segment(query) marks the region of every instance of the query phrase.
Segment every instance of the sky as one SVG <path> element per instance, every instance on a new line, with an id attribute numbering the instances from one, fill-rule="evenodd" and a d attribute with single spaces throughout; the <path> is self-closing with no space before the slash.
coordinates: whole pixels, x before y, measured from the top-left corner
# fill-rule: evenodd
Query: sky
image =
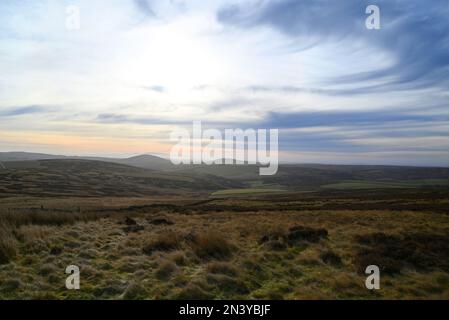
<path id="1" fill-rule="evenodd" d="M 179 127 L 189 128 L 193 121 L 202 121 L 204 128 L 266 128 L 279 129 L 280 162 L 449 166 L 449 5 L 447 0 L 344 0 L 340 1 L 308 0 L 207 0 L 95 0 L 1 0 L 0 5 L 0 151 L 24 151 L 71 155 L 91 155 L 124 157 L 145 153 L 167 155 L 174 142 L 169 141 L 170 132 Z M 377 5 L 380 10 L 380 29 L 366 29 L 367 5 Z M 79 11 L 79 28 L 73 28 L 73 19 Z"/>

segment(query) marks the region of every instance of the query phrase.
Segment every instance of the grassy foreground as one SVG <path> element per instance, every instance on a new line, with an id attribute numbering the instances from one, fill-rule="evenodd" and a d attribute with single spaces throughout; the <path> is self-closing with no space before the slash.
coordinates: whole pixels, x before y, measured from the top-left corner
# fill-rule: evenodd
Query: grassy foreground
<path id="1" fill-rule="evenodd" d="M 445 195 L 440 197 L 430 196 L 414 200 L 398 197 L 393 201 L 386 196 L 377 196 L 376 202 L 371 198 L 349 196 L 329 198 L 286 195 L 284 199 L 221 199 L 198 201 L 187 200 L 113 199 L 25 200 L 21 207 L 11 211 L 11 200 L 2 200 L 0 220 L 0 299 L 301 299 L 410 299 L 449 298 L 449 215 L 437 210 L 445 210 L 449 201 Z M 365 288 L 364 268 L 370 264 L 378 264 L 382 269 L 380 290 L 370 291 Z M 73 291 L 65 289 L 65 267 L 76 264 L 81 270 L 81 290 Z M 355 203 L 367 205 L 365 210 L 358 209 Z"/>

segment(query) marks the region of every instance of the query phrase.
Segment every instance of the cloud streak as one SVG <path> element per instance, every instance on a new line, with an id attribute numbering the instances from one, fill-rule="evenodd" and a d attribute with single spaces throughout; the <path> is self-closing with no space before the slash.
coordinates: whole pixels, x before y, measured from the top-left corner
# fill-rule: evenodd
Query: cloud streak
<path id="1" fill-rule="evenodd" d="M 220 10 L 217 15 L 218 20 L 224 24 L 242 28 L 270 27 L 292 38 L 310 39 L 316 46 L 326 42 L 340 42 L 344 40 L 361 41 L 375 50 L 384 50 L 390 52 L 395 58 L 395 64 L 386 68 L 368 72 L 350 74 L 336 79 L 330 79 L 330 82 L 346 82 L 352 84 L 376 80 L 381 81 L 381 85 L 372 86 L 371 89 L 378 91 L 393 90 L 407 90 L 440 86 L 447 89 L 449 85 L 447 75 L 449 64 L 449 52 L 448 48 L 449 30 L 447 19 L 449 15 L 449 7 L 446 0 L 434 0 L 431 7 L 420 1 L 386 0 L 375 1 L 381 11 L 382 27 L 380 31 L 367 30 L 364 26 L 366 16 L 365 9 L 372 2 L 359 0 L 337 1 L 311 0 L 282 0 L 278 1 L 262 1 L 257 5 L 228 6 Z"/>
<path id="2" fill-rule="evenodd" d="M 156 15 L 151 5 L 150 0 L 133 0 L 135 5 L 137 9 L 143 13 L 145 15 L 152 18 L 156 17 Z"/>
<path id="3" fill-rule="evenodd" d="M 0 117 L 14 117 L 28 115 L 33 114 L 44 113 L 48 111 L 48 109 L 42 106 L 32 105 L 34 106 L 24 106 L 18 107 L 8 108 L 4 110 L 0 110 Z"/>

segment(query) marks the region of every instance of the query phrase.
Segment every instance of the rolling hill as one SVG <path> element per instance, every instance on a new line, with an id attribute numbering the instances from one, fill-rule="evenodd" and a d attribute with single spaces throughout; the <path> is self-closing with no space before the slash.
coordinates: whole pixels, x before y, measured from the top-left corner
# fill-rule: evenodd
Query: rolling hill
<path id="1" fill-rule="evenodd" d="M 187 192 L 203 192 L 227 195 L 271 192 L 351 190 L 386 189 L 447 188 L 449 184 L 449 168 L 425 167 L 403 167 L 397 166 L 294 164 L 280 166 L 277 174 L 273 176 L 260 176 L 258 165 L 172 165 L 170 161 L 156 156 L 144 155 L 124 159 L 93 157 L 72 157 L 20 152 L 13 153 L 0 153 L 0 193 L 4 195 L 10 194 L 83 195 L 142 196 L 153 192 L 168 194 Z"/>
<path id="2" fill-rule="evenodd" d="M 48 159 L 58 159 L 65 158 L 65 156 L 57 155 L 53 155 L 40 153 L 20 152 L 0 152 L 0 162 L 17 161 L 41 160 Z"/>
<path id="3" fill-rule="evenodd" d="M 73 156 L 55 155 L 38 153 L 18 152 L 0 152 L 0 162 L 5 163 L 5 162 L 39 160 L 60 159 L 87 160 L 107 162 L 115 163 L 147 169 L 154 170 L 161 170 L 166 171 L 175 169 L 171 162 L 163 158 L 151 155 L 143 155 L 127 158 L 90 157 L 88 156 Z"/>
<path id="4" fill-rule="evenodd" d="M 161 194 L 177 194 L 189 192 L 203 192 L 243 186 L 238 182 L 215 176 L 196 176 L 161 172 L 108 162 L 88 160 L 62 159 L 19 161 L 4 162 L 6 169 L 0 169 L 0 197 L 6 197 L 18 195 L 39 196 L 121 196 L 125 197 L 154 195 Z"/>

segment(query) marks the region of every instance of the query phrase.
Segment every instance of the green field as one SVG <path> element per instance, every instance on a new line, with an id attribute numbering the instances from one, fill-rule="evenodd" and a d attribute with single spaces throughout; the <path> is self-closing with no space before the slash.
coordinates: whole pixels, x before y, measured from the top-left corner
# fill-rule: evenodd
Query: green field
<path id="1" fill-rule="evenodd" d="M 331 189 L 341 190 L 345 190 L 368 189 L 376 189 L 415 188 L 437 186 L 449 186 L 449 180 L 443 179 L 425 179 L 423 180 L 412 180 L 390 181 L 344 181 L 332 184 L 322 186 L 322 188 Z"/>
<path id="2" fill-rule="evenodd" d="M 215 196 L 225 196 L 242 195 L 261 194 L 274 193 L 285 192 L 286 190 L 278 188 L 243 188 L 241 189 L 232 189 L 220 190 L 215 192 L 210 195 Z"/>

